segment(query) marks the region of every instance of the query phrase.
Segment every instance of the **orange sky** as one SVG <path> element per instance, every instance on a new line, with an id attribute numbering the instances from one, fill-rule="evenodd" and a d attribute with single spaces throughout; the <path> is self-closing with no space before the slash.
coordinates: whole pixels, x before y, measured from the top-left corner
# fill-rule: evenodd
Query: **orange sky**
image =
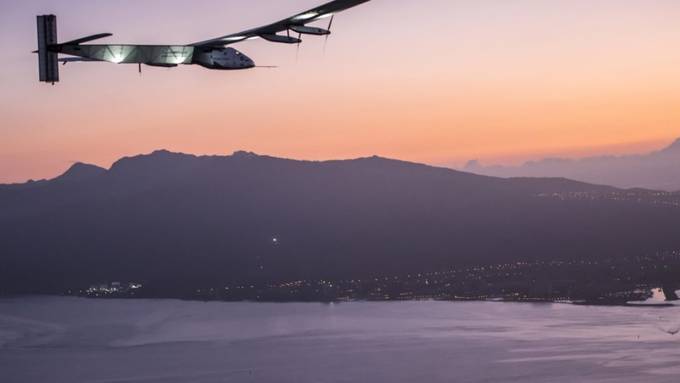
<path id="1" fill-rule="evenodd" d="M 233 73 L 186 67 L 174 69 L 145 68 L 141 79 L 134 66 L 99 63 L 75 63 L 61 68 L 61 83 L 53 87 L 37 82 L 37 58 L 29 53 L 35 47 L 34 14 L 54 11 L 58 16 L 61 41 L 99 32 L 113 32 L 115 37 L 103 41 L 133 43 L 175 43 L 196 41 L 260 25 L 321 3 L 314 0 L 225 0 L 177 1 L 30 0 L 0 6 L 0 41 L 5 59 L 0 76 L 0 183 L 56 176 L 76 160 L 107 166 L 118 157 L 162 149 L 203 154 L 223 154 L 242 149 L 272 155 L 308 159 L 348 158 L 373 154 L 435 164 L 460 165 L 470 158 L 489 163 L 514 163 L 547 155 L 573 156 L 647 151 L 664 146 L 680 134 L 680 1 L 529 1 L 375 0 L 339 16 L 324 56 L 322 39 L 307 37 L 296 60 L 295 47 L 253 41 L 235 46 L 263 65 L 280 65 L 278 69 L 262 69 Z"/>

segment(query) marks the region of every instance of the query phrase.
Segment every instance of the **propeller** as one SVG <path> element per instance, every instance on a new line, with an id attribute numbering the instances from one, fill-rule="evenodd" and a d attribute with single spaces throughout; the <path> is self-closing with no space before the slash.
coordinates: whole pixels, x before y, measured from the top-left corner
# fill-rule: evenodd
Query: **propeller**
<path id="1" fill-rule="evenodd" d="M 330 33 L 326 34 L 324 43 L 323 50 L 325 56 L 327 43 L 330 35 Z M 329 24 L 327 28 L 328 31 L 330 32 L 332 27 L 335 15 L 333 14 L 330 19 Z"/>
<path id="2" fill-rule="evenodd" d="M 298 33 L 298 41 L 296 45 L 296 62 L 297 62 L 299 57 L 299 53 L 301 41 L 301 33 Z M 286 29 L 288 30 L 286 32 L 288 37 L 290 37 L 290 29 Z"/>
<path id="3" fill-rule="evenodd" d="M 298 33 L 298 40 L 299 40 L 297 44 L 296 53 L 296 62 L 298 61 L 300 48 L 301 41 L 301 33 Z"/>
<path id="4" fill-rule="evenodd" d="M 327 29 L 329 30 L 327 31 L 331 31 L 332 25 L 334 20 L 334 16 L 336 15 L 333 14 L 330 19 L 329 24 Z"/>

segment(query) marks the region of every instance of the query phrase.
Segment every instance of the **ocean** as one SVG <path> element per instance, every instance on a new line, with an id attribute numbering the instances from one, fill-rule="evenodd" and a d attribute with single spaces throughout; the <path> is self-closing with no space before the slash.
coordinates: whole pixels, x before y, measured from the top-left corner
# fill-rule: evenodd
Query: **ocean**
<path id="1" fill-rule="evenodd" d="M 680 329 L 680 308 L 578 306 L 574 305 L 482 302 L 359 302 L 336 304 L 292 304 L 195 302 L 172 300 L 102 300 L 56 297 L 0 298 L 0 383 L 51 382 L 77 383 L 180 382 L 210 383 L 220 382 L 537 382 L 680 382 L 680 335 L 670 335 Z"/>

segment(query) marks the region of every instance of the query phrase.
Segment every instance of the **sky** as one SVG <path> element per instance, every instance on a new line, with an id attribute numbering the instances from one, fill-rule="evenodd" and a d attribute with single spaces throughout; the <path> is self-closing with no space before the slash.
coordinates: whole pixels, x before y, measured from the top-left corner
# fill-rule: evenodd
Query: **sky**
<path id="1" fill-rule="evenodd" d="M 680 2 L 673 0 L 464 0 L 374 0 L 337 16 L 324 53 L 324 38 L 306 37 L 298 55 L 294 46 L 251 41 L 234 46 L 262 65 L 275 65 L 279 68 L 231 72 L 211 71 L 194 65 L 173 69 L 145 67 L 140 77 L 136 66 L 104 63 L 73 63 L 61 68 L 61 82 L 54 86 L 37 82 L 35 15 L 56 13 L 60 41 L 108 31 L 115 35 L 101 42 L 141 44 L 179 44 L 199 41 L 266 24 L 320 4 L 324 0 L 0 0 L 0 45 L 4 56 L 0 76 L 0 183 L 55 177 L 77 160 L 107 167 L 120 157 L 162 149 L 199 154 L 229 154 L 237 149 L 290 158 L 322 160 L 377 155 L 438 165 L 459 166 L 473 158 L 488 164 L 507 164 L 549 156 L 577 156 L 642 152 L 662 147 L 680 135 Z"/>

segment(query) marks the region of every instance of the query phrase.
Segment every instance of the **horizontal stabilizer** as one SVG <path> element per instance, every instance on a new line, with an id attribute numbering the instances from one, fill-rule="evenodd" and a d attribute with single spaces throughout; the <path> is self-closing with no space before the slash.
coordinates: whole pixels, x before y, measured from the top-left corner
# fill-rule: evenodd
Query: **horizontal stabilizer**
<path id="1" fill-rule="evenodd" d="M 108 33 L 100 33 L 102 34 L 97 34 L 88 36 L 74 40 L 59 44 L 62 45 L 76 45 L 87 42 L 112 36 L 114 34 Z"/>
<path id="2" fill-rule="evenodd" d="M 60 58 L 59 57 L 58 62 L 64 63 L 62 64 L 65 65 L 68 63 L 73 62 L 86 62 L 101 61 L 95 59 L 80 57 L 67 57 L 65 58 Z"/>

